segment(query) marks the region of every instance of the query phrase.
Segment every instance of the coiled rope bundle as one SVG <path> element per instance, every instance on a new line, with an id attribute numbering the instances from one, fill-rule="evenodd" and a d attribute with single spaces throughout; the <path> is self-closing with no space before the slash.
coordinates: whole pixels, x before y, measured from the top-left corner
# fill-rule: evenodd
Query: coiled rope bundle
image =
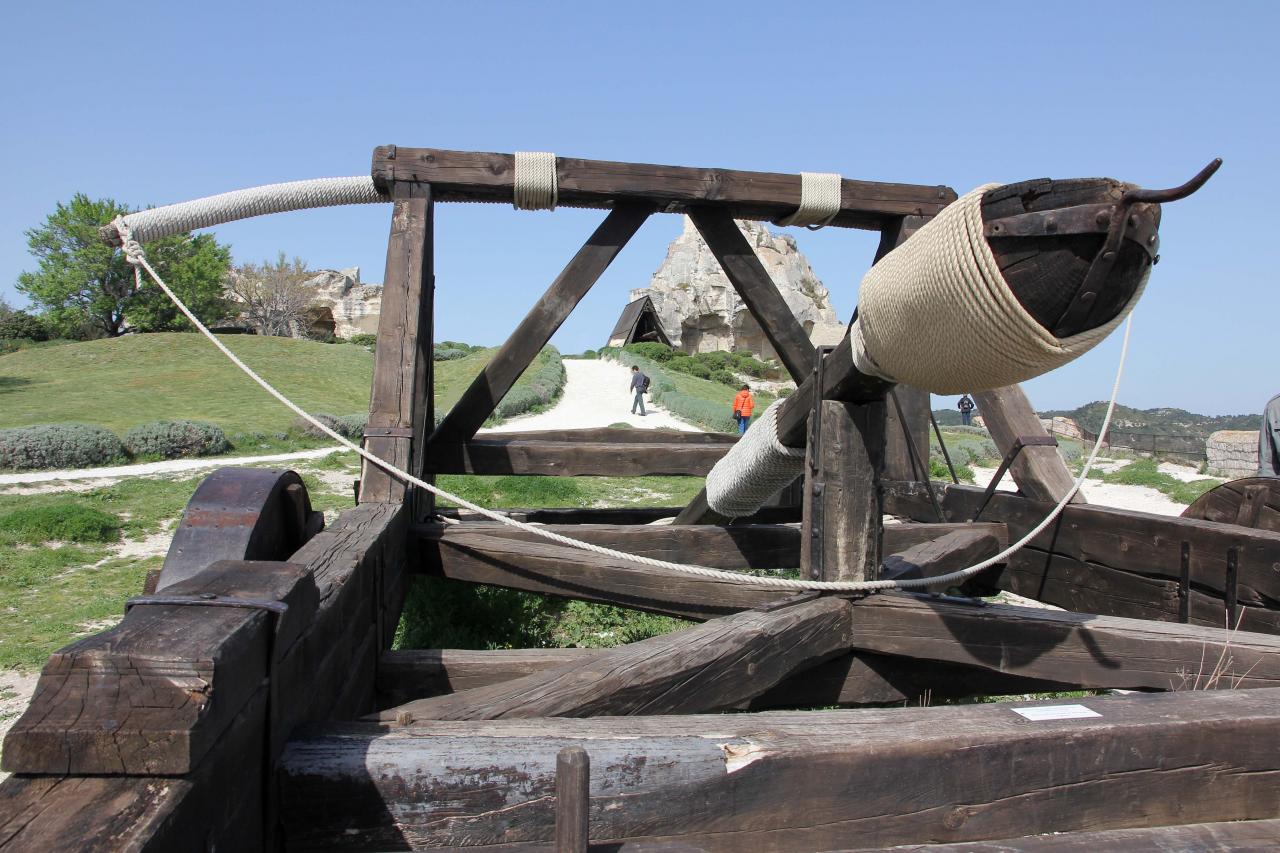
<path id="1" fill-rule="evenodd" d="M 782 399 L 769 406 L 753 425 L 707 475 L 706 488 L 708 507 L 720 514 L 732 518 L 747 515 L 759 509 L 769 497 L 795 480 L 803 471 L 805 450 L 787 447 L 778 439 L 776 418 Z M 734 461 L 727 465 L 723 463 L 732 456 Z"/>

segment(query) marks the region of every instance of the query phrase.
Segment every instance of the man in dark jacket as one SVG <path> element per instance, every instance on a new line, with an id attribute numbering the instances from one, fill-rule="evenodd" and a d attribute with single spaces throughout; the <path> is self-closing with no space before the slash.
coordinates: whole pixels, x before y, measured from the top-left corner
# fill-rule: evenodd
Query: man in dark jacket
<path id="1" fill-rule="evenodd" d="M 973 400 L 965 393 L 958 402 L 957 406 L 960 412 L 963 425 L 970 425 L 972 412 L 975 407 Z"/>
<path id="2" fill-rule="evenodd" d="M 649 379 L 640 370 L 637 366 L 632 366 L 631 371 L 631 376 L 630 389 L 634 394 L 633 403 L 631 413 L 636 414 L 638 407 L 640 416 L 646 416 L 643 397 Z"/>
<path id="3" fill-rule="evenodd" d="M 1259 469 L 1258 476 L 1271 477 L 1280 477 L 1280 394 L 1269 401 L 1263 413 L 1259 439 Z"/>

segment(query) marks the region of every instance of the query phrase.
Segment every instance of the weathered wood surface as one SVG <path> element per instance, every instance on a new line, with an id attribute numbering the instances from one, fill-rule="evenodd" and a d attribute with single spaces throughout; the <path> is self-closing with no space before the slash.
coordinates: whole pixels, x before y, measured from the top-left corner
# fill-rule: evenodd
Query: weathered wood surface
<path id="1" fill-rule="evenodd" d="M 799 383 L 812 373 L 817 352 L 795 314 L 787 304 L 752 246 L 727 211 L 701 207 L 690 208 L 689 216 L 730 282 L 749 310 L 792 378 Z"/>
<path id="2" fill-rule="evenodd" d="M 602 524 L 647 525 L 662 519 L 674 519 L 682 512 L 682 507 L 652 507 L 596 508 L 586 507 L 582 508 L 504 508 L 503 512 L 521 520 L 547 524 Z M 800 506 L 763 507 L 754 514 L 735 521 L 740 524 L 787 524 L 800 522 Z M 440 508 L 437 513 L 460 520 L 471 521 L 489 520 L 484 517 L 466 510 Z"/>
<path id="3" fill-rule="evenodd" d="M 884 428 L 885 444 L 883 476 L 891 480 L 918 480 L 927 475 L 929 455 L 930 407 L 930 396 L 928 392 L 905 385 L 896 385 L 891 393 L 897 397 L 897 404 L 890 398 L 884 409 L 885 424 Z M 898 410 L 899 405 L 902 409 L 901 416 Z"/>
<path id="4" fill-rule="evenodd" d="M 948 844 L 918 844 L 895 846 L 892 851 L 932 853 L 1037 853 L 1042 850 L 1057 853 L 1105 853 L 1112 850 L 1127 853 L 1232 853 L 1264 853 L 1275 850 L 1280 839 L 1280 820 L 1263 819 L 1225 822 L 1053 834 L 1043 834 L 991 841 Z M 875 847 L 842 853 L 868 853 Z"/>
<path id="5" fill-rule="evenodd" d="M 966 568 L 999 553 L 1001 544 L 995 535 L 974 525 L 972 529 L 961 528 L 932 541 L 922 543 L 886 557 L 880 577 L 885 580 L 902 580 L 934 577 Z M 989 593 L 992 585 L 984 572 L 975 576 L 966 583 L 950 585 L 966 587 L 966 591 Z M 945 591 L 946 584 L 937 591 Z"/>
<path id="6" fill-rule="evenodd" d="M 1070 684 L 1025 678 L 967 666 L 858 652 L 844 654 L 781 681 L 778 685 L 747 701 L 742 707 L 752 709 L 817 707 L 915 702 L 925 696 L 938 699 L 978 695 L 1014 695 L 1071 689 Z M 378 709 L 390 708 L 418 699 L 492 685 L 599 655 L 601 650 L 576 648 L 556 649 L 462 650 L 395 650 L 382 653 L 377 676 Z"/>
<path id="7" fill-rule="evenodd" d="M 1028 677 L 1055 680 L 1090 688 L 1151 689 L 1159 690 L 1226 689 L 1280 686 L 1280 637 L 1217 628 L 1002 605 L 991 605 L 894 593 L 878 595 L 856 604 L 852 647 L 872 652 L 964 664 Z"/>
<path id="8" fill-rule="evenodd" d="M 284 601 L 290 610 L 278 617 L 259 609 L 145 604 L 132 608 L 117 627 L 75 643 L 54 654 L 44 667 L 29 708 L 6 735 L 2 769 L 13 773 L 178 775 L 190 772 L 225 733 L 270 673 L 274 661 L 287 653 L 316 612 L 319 594 L 305 568 L 286 563 L 223 561 L 164 590 L 170 596 L 216 595 Z"/>
<path id="9" fill-rule="evenodd" d="M 383 284 L 368 426 L 372 432 L 363 445 L 371 453 L 406 470 L 421 460 L 420 448 L 425 439 L 427 419 L 433 408 L 432 392 L 433 348 L 432 337 L 434 276 L 433 257 L 433 196 L 429 185 L 408 183 L 392 188 L 394 204 Z M 367 461 L 363 463 L 360 491 L 360 502 L 402 502 L 406 486 Z M 411 430 L 418 443 L 416 460 L 414 444 L 409 435 L 376 435 L 379 430 Z"/>
<path id="10" fill-rule="evenodd" d="M 324 526 L 323 514 L 313 511 L 302 479 L 294 471 L 246 468 L 222 468 L 205 477 L 188 501 L 168 550 L 155 588 L 163 589 L 192 576 L 218 560 L 284 560 Z"/>
<path id="11" fill-rule="evenodd" d="M 852 605 L 842 599 L 802 596 L 800 601 L 787 600 L 766 610 L 754 610 L 718 619 L 693 627 L 615 648 L 508 681 L 443 696 L 417 700 L 378 713 L 377 719 L 400 722 L 425 719 L 484 720 L 549 716 L 576 717 L 697 713 L 731 709 L 772 687 L 786 677 L 848 650 Z"/>
<path id="12" fill-rule="evenodd" d="M 556 853 L 587 853 L 589 846 L 590 766 L 589 754 L 580 745 L 563 748 L 557 755 L 555 790 L 555 835 Z"/>
<path id="13" fill-rule="evenodd" d="M 384 850 L 456 845 L 484 847 L 551 840 L 555 755 L 565 745 L 583 745 L 592 756 L 591 836 L 595 842 L 676 841 L 716 851 L 813 851 L 907 843 L 1001 839 L 1034 833 L 1121 828 L 1144 824 L 1271 818 L 1280 811 L 1280 690 L 1270 689 L 911 709 L 666 717 L 434 722 L 389 730 L 376 724 L 333 725 L 302 731 L 281 761 L 283 819 L 288 849 Z M 1082 704 L 1098 717 L 1032 721 L 1012 709 L 1043 704 Z"/>
<path id="14" fill-rule="evenodd" d="M 1265 477 L 1250 477 L 1224 483 L 1202 495 L 1182 512 L 1182 517 L 1237 525 L 1280 533 L 1280 479 Z"/>
<path id="15" fill-rule="evenodd" d="M 973 392 L 973 397 L 987 429 L 1002 456 L 1007 455 L 1018 437 L 1046 437 L 1048 434 L 1021 387 L 1015 385 L 986 391 Z M 1071 489 L 1074 479 L 1055 446 L 1025 446 L 1010 466 L 1009 473 L 1022 493 L 1033 500 L 1056 503 Z M 1083 495 L 1079 491 L 1072 499 L 1072 503 L 1087 503 Z"/>
<path id="16" fill-rule="evenodd" d="M 653 209 L 650 204 L 630 203 L 617 206 L 604 220 L 485 366 L 430 437 L 432 444 L 451 445 L 470 440 L 476 432 L 565 320 L 647 219 Z"/>
<path id="17" fill-rule="evenodd" d="M 676 441 L 661 443 L 648 440 L 628 444 L 618 440 L 590 442 L 575 439 L 567 432 L 558 440 L 525 437 L 517 433 L 509 435 L 489 434 L 479 436 L 464 444 L 433 445 L 427 459 L 427 470 L 433 473 L 509 475 L 598 476 L 705 476 L 732 445 L 719 442 L 690 442 Z"/>
<path id="18" fill-rule="evenodd" d="M 648 200 L 667 212 L 683 212 L 688 205 L 713 205 L 728 211 L 734 218 L 774 220 L 793 212 L 800 202 L 800 175 L 615 162 L 559 157 L 557 161 L 559 207 L 602 207 L 624 200 Z M 376 184 L 385 190 L 400 182 L 431 183 L 439 200 L 511 202 L 514 177 L 514 156 L 503 154 L 389 146 L 375 148 L 371 173 Z M 836 226 L 878 229 L 887 221 L 915 214 L 934 215 L 957 197 L 949 187 L 843 180 L 841 190 L 841 211 L 831 224 Z"/>
<path id="19" fill-rule="evenodd" d="M 885 445 L 883 403 L 859 406 L 831 401 L 821 402 L 820 447 L 808 442 L 803 492 L 804 522 L 802 527 L 800 568 L 802 577 L 831 581 L 875 580 L 880 571 L 883 509 L 879 486 L 879 471 L 883 465 Z"/>
<path id="20" fill-rule="evenodd" d="M 1198 520 L 1149 514 L 1098 506 L 1069 505 L 1058 520 L 1029 543 L 1034 549 L 1162 580 L 1178 582 L 1181 576 L 1181 543 L 1190 544 L 1190 583 L 1198 590 L 1220 596 L 1225 593 L 1228 549 L 1238 549 L 1238 602 L 1249 607 L 1280 608 L 1280 574 L 1273 568 L 1280 559 L 1280 533 Z M 983 512 L 982 519 L 1007 523 L 1011 539 L 1018 540 L 1047 515 L 1053 505 L 998 491 Z M 886 511 L 920 520 L 932 519 L 933 512 L 920 489 L 909 484 L 886 484 Z M 948 520 L 956 521 L 971 517 L 981 500 L 982 490 L 972 486 L 936 485 Z M 1045 599 L 1055 604 L 1076 610 L 1071 601 Z"/>

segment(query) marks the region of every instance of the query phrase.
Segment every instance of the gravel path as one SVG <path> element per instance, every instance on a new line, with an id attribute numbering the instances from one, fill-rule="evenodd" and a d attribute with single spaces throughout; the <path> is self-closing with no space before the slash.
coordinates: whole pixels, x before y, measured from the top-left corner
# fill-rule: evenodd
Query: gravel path
<path id="1" fill-rule="evenodd" d="M 628 389 L 630 381 L 630 368 L 613 361 L 566 359 L 564 363 L 567 374 L 566 386 L 559 402 L 547 412 L 512 419 L 498 427 L 485 431 L 516 432 L 540 430 L 562 430 L 607 427 L 615 423 L 624 423 L 641 428 L 671 428 L 683 431 L 704 431 L 680 420 L 646 398 L 647 417 L 630 414 L 632 396 Z"/>
<path id="2" fill-rule="evenodd" d="M 300 460 L 320 458 L 344 449 L 338 446 L 278 454 L 242 457 L 218 457 L 199 459 L 182 459 L 122 466 L 53 471 L 38 471 L 0 475 L 0 486 L 42 483 L 60 481 L 109 479 L 202 470 L 267 462 Z"/>
<path id="3" fill-rule="evenodd" d="M 1186 505 L 1175 502 L 1163 493 L 1151 487 L 1098 482 L 1090 479 L 1086 481 L 1082 488 L 1088 503 L 1127 510 L 1172 516 L 1180 516 Z M 973 467 L 975 485 L 986 488 L 995 472 L 993 468 Z M 1128 461 L 1119 461 L 1110 464 L 1105 460 L 1099 460 L 1098 469 L 1111 472 L 1127 465 Z M 1003 491 L 1016 491 L 1017 487 L 1010 475 L 1006 474 L 997 489 Z"/>

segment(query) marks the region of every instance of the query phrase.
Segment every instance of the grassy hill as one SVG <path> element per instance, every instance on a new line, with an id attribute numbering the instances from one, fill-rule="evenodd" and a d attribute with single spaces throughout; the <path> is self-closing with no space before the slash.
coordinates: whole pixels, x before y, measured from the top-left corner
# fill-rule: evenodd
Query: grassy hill
<path id="1" fill-rule="evenodd" d="M 1179 408 L 1155 408 L 1143 410 L 1134 409 L 1117 403 L 1112 422 L 1112 429 L 1161 435 L 1196 435 L 1205 440 L 1214 431 L 1227 429 L 1254 430 L 1259 429 L 1260 413 L 1253 413 L 1241 415 L 1210 416 L 1193 413 Z M 1100 429 L 1107 405 L 1105 401 L 1098 401 L 1070 410 L 1053 410 L 1040 413 L 1042 417 L 1063 416 L 1072 418 L 1084 428 L 1095 432 Z"/>

